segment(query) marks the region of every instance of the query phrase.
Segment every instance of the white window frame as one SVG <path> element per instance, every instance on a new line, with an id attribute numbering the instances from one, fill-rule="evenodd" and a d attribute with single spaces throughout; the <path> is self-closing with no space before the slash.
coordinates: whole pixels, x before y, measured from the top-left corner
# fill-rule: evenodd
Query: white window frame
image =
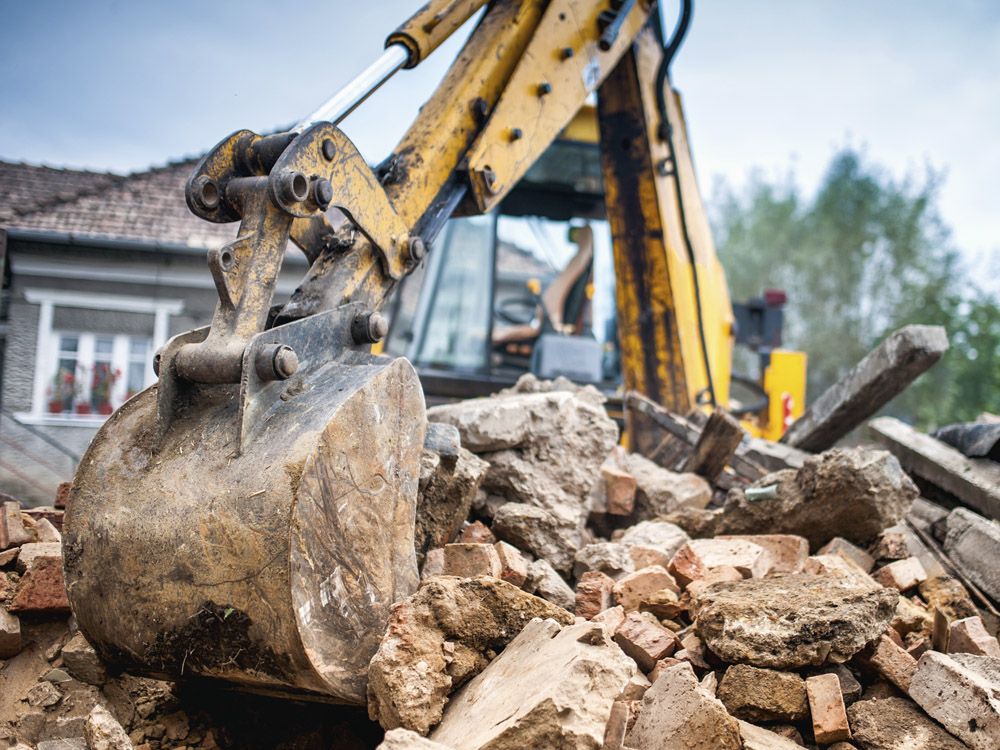
<path id="1" fill-rule="evenodd" d="M 17 414 L 18 420 L 31 424 L 68 425 L 101 424 L 107 417 L 103 415 L 48 414 L 46 392 L 50 383 L 58 351 L 58 336 L 64 332 L 81 335 L 80 347 L 84 346 L 83 339 L 92 335 L 85 331 L 53 331 L 52 325 L 55 307 L 66 307 L 149 314 L 154 315 L 153 352 L 157 350 L 167 341 L 170 316 L 178 314 L 183 310 L 183 299 L 158 299 L 145 297 L 27 288 L 24 295 L 26 302 L 39 305 L 31 411 Z M 128 345 L 128 334 L 108 334 L 115 337 L 115 351 L 120 352 Z M 116 390 L 122 386 L 116 382 Z"/>

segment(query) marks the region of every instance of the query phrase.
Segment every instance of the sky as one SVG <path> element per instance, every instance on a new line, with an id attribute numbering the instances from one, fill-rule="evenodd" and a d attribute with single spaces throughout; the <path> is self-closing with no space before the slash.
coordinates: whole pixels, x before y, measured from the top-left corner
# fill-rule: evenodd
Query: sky
<path id="1" fill-rule="evenodd" d="M 987 286 L 1000 287 L 1000 2 L 994 0 L 699 0 L 690 33 L 672 69 L 673 83 L 682 93 L 702 191 L 708 196 L 719 178 L 739 187 L 753 170 L 784 178 L 791 173 L 806 191 L 814 190 L 833 152 L 846 145 L 858 147 L 897 177 L 921 178 L 929 167 L 946 174 L 939 205 L 972 274 Z M 124 172 L 198 154 L 236 129 L 272 130 L 306 115 L 382 52 L 385 36 L 421 4 L 420 0 L 299 0 L 295 3 L 255 0 L 129 2 L 125 0 L 0 0 L 0 159 Z M 415 70 L 401 72 L 341 125 L 373 163 L 388 153 L 434 87 L 467 34 L 457 34 Z"/>

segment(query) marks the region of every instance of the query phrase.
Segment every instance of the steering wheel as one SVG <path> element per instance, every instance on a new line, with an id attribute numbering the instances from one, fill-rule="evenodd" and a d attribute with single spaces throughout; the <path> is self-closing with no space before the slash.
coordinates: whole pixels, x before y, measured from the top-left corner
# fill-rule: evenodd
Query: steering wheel
<path id="1" fill-rule="evenodd" d="M 498 302 L 495 308 L 495 315 L 506 323 L 513 325 L 525 325 L 531 323 L 536 316 L 539 302 L 535 296 L 525 296 L 523 297 L 509 297 Z"/>

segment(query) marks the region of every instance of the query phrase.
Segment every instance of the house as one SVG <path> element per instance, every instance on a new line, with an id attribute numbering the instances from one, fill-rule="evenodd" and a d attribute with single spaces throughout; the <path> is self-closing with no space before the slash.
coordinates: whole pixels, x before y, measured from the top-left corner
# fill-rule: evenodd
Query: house
<path id="1" fill-rule="evenodd" d="M 218 297 L 206 265 L 206 250 L 235 238 L 237 224 L 210 224 L 191 214 L 184 201 L 184 184 L 196 164 L 191 160 L 124 176 L 0 161 L 0 259 L 4 272 L 0 299 L 0 490 L 27 501 L 51 503 L 57 484 L 70 478 L 81 455 L 106 416 L 127 398 L 156 380 L 151 365 L 154 352 L 173 334 L 209 323 Z M 290 294 L 307 267 L 303 255 L 290 252 L 278 283 L 278 294 Z"/>

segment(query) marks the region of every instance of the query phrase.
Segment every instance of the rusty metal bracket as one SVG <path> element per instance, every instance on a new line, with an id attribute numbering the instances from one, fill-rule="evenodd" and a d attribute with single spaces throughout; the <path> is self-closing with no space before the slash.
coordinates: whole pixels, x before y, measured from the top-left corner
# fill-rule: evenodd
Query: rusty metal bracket
<path id="1" fill-rule="evenodd" d="M 331 123 L 319 123 L 304 131 L 281 156 L 272 168 L 269 179 L 269 190 L 275 203 L 294 217 L 307 217 L 334 207 L 346 214 L 378 250 L 385 272 L 395 280 L 406 274 L 410 240 L 409 229 L 397 213 L 374 173 L 358 150 L 345 134 Z"/>

